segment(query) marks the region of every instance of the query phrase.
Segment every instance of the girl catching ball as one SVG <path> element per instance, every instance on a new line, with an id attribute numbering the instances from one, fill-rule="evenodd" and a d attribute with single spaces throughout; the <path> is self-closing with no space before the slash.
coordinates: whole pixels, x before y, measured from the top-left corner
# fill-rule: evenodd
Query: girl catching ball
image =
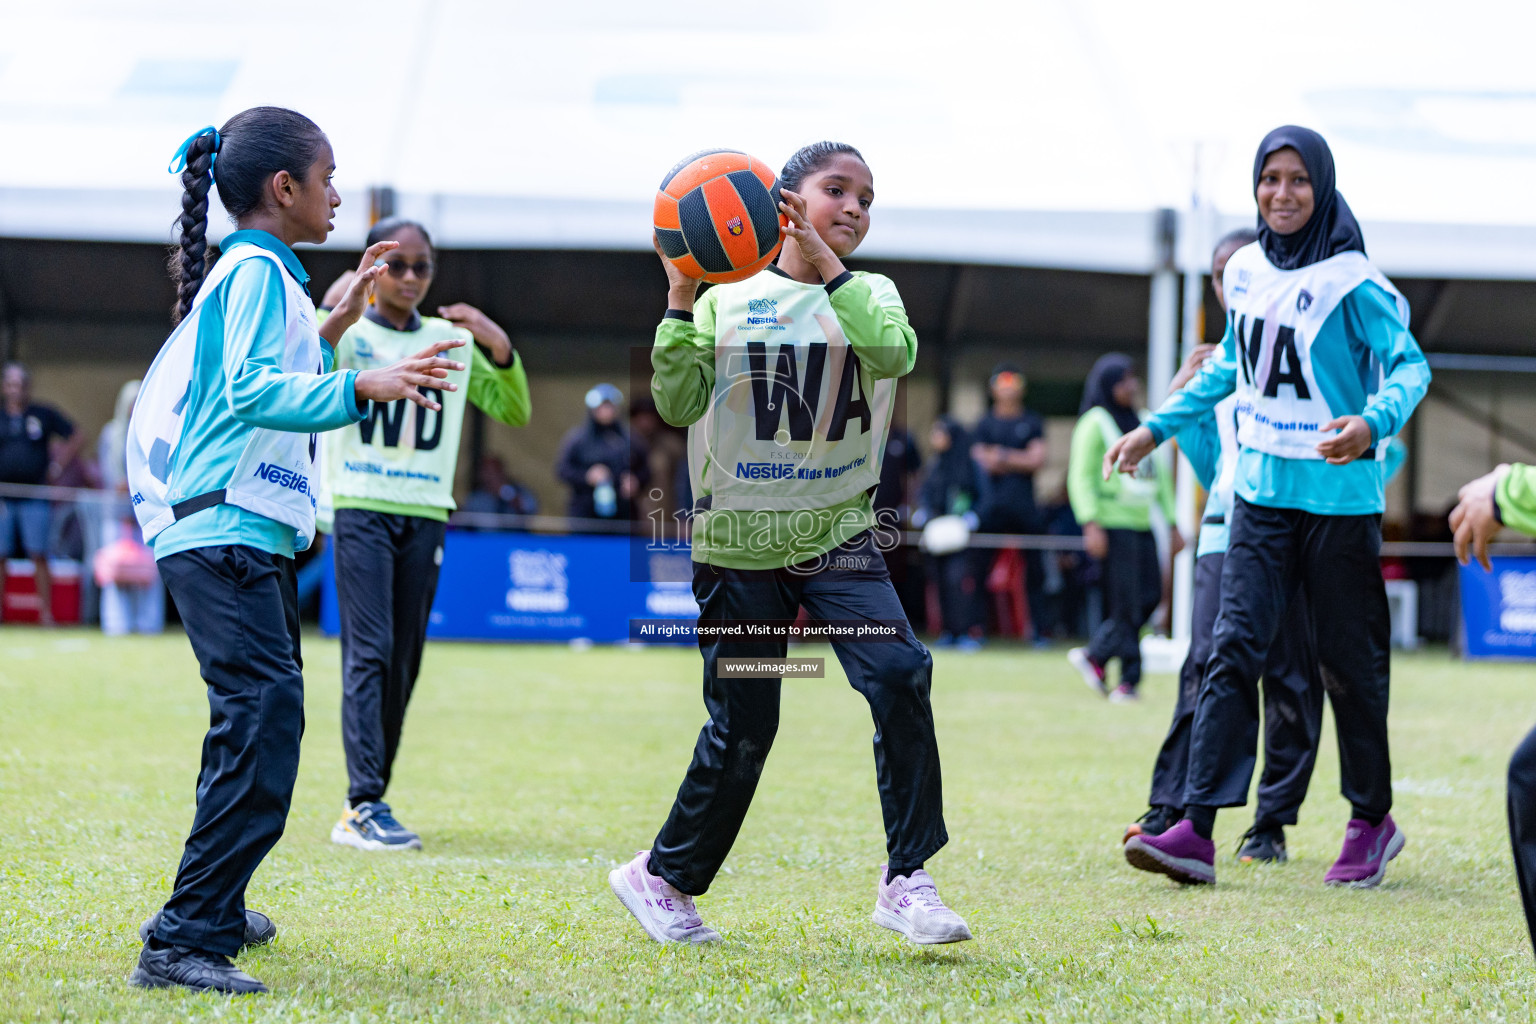
<path id="1" fill-rule="evenodd" d="M 229 962 L 244 944 L 276 934 L 268 917 L 245 911 L 245 892 L 253 873 L 283 832 L 296 776 L 303 725 L 303 690 L 293 554 L 309 546 L 315 525 L 317 433 L 364 420 L 370 401 L 408 400 L 436 412 L 441 406 L 420 389 L 455 390 L 447 375 L 465 367 L 439 354 L 464 343 L 456 337 L 433 342 L 412 357 L 378 369 L 332 373 L 332 346 L 361 315 L 382 268 L 374 265 L 396 242 L 370 246 L 344 296 L 318 332 L 306 274 L 291 246 L 325 241 L 339 198 L 330 181 L 336 167 L 330 143 L 314 122 L 288 109 L 258 106 L 192 135 L 182 146 L 173 168 L 183 179 L 178 316 L 180 320 L 146 375 L 130 424 L 128 448 L 130 500 L 178 609 L 207 686 L 211 723 L 203 744 L 195 816 L 170 898 L 142 931 L 146 940 L 131 979 L 134 985 L 255 994 L 267 988 Z M 208 194 L 216 182 L 221 202 L 238 228 L 222 241 L 223 256 L 209 272 L 206 257 Z"/>
<path id="2" fill-rule="evenodd" d="M 885 276 L 847 270 L 842 263 L 867 234 L 874 195 L 871 170 L 853 147 L 824 141 L 797 151 L 780 174 L 787 239 L 777 264 L 742 282 L 714 287 L 696 302 L 698 284 L 664 261 L 669 279 L 668 306 L 653 347 L 653 396 L 665 421 L 689 428 L 690 469 L 697 501 L 691 543 L 708 716 L 671 812 L 651 848 L 609 873 L 610 887 L 655 941 L 689 943 L 717 941 L 719 934 L 703 923 L 693 900 L 708 890 L 743 824 L 777 728 L 782 678 L 771 669 L 751 678 L 730 674 L 741 658 L 757 663 L 786 657 L 786 628 L 803 608 L 813 621 L 887 626 L 890 634 L 870 641 L 832 640 L 850 684 L 868 700 L 875 723 L 874 754 L 889 859 L 877 878 L 874 921 L 922 944 L 970 939 L 965 922 L 942 902 L 923 864 L 948 841 L 942 814 L 939 756 L 930 701 L 932 659 L 909 627 L 872 534 L 875 521 L 870 495 L 877 483 L 898 379 L 913 368 L 918 344 L 896 289 Z M 742 626 L 752 620 L 777 632 L 750 639 Z"/>

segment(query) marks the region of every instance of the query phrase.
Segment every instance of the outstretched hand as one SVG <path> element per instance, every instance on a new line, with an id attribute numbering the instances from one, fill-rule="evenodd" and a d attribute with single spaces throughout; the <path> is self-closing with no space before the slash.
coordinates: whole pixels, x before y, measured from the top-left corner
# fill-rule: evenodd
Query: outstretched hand
<path id="1" fill-rule="evenodd" d="M 341 274 L 327 289 L 318 305 L 321 310 L 332 310 L 342 301 L 351 283 L 356 276 L 356 271 L 349 269 Z"/>
<path id="2" fill-rule="evenodd" d="M 334 348 L 348 328 L 355 324 L 365 311 L 374 291 L 374 283 L 387 269 L 380 261 L 383 254 L 398 247 L 399 242 L 386 240 L 376 243 L 365 250 L 358 268 L 346 285 L 343 293 L 320 328 L 319 334 Z M 331 297 L 331 290 L 327 291 L 327 297 Z"/>
<path id="3" fill-rule="evenodd" d="M 506 331 L 479 309 L 467 303 L 460 302 L 438 308 L 438 312 L 441 317 L 469 331 L 476 342 L 485 347 L 498 365 L 504 366 L 510 363 L 513 351 L 510 339 Z"/>
<path id="4" fill-rule="evenodd" d="M 442 406 L 419 389 L 424 388 L 446 391 L 457 391 L 457 385 L 446 380 L 449 371 L 464 370 L 465 363 L 440 357 L 441 352 L 467 344 L 462 338 L 438 340 L 411 357 L 383 368 L 359 372 L 355 382 L 355 393 L 358 398 L 386 402 L 403 398 L 430 410 L 440 410 Z"/>
<path id="5" fill-rule="evenodd" d="M 1123 435 L 1112 444 L 1106 452 L 1102 466 L 1102 476 L 1106 482 L 1117 468 L 1121 473 L 1134 474 L 1141 460 L 1149 456 L 1156 448 L 1156 441 L 1150 429 L 1145 426 L 1140 426 Z"/>
<path id="6" fill-rule="evenodd" d="M 1169 393 L 1182 389 L 1199 371 L 1204 364 L 1219 347 L 1215 344 L 1200 344 L 1193 349 L 1171 381 L 1167 389 Z"/>
<path id="7" fill-rule="evenodd" d="M 1338 434 L 1318 444 L 1315 449 L 1332 465 L 1343 465 L 1353 461 L 1370 448 L 1372 441 L 1372 433 L 1369 424 L 1362 416 L 1351 415 L 1337 418 L 1323 425 L 1322 431 L 1338 430 Z"/>
<path id="8" fill-rule="evenodd" d="M 1491 571 L 1491 562 L 1487 553 L 1488 544 L 1501 528 L 1495 509 L 1495 494 L 1498 483 L 1510 470 L 1509 464 L 1502 464 L 1493 471 L 1464 485 L 1459 492 L 1459 501 L 1449 515 L 1449 524 L 1453 531 L 1456 556 L 1461 565 L 1469 565 L 1469 545 L 1472 554 L 1486 571 Z"/>

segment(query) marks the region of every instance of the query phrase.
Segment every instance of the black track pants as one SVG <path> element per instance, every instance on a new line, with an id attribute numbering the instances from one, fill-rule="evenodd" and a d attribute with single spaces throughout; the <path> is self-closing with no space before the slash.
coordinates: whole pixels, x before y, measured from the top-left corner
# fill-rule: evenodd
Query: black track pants
<path id="1" fill-rule="evenodd" d="M 1265 766 L 1259 785 L 1255 823 L 1261 828 L 1295 824 L 1314 768 L 1321 728 L 1323 693 L 1305 604 L 1298 594 L 1286 611 L 1287 628 L 1279 632 L 1268 654 L 1263 679 Z M 1183 809 L 1188 768 L 1190 739 L 1199 690 L 1210 659 L 1214 628 L 1220 605 L 1220 586 L 1224 554 L 1204 554 L 1195 563 L 1191 646 L 1180 673 L 1180 687 L 1170 730 L 1160 750 L 1154 768 L 1149 804 Z"/>
<path id="2" fill-rule="evenodd" d="M 382 799 L 389 783 L 408 704 L 419 672 L 430 612 L 438 581 L 446 523 L 428 518 L 346 508 L 335 511 L 335 566 L 340 615 L 343 670 L 342 731 L 349 776 L 349 803 Z"/>
<path id="3" fill-rule="evenodd" d="M 957 638 L 966 635 L 986 621 L 982 595 L 985 575 L 982 565 L 972 550 L 928 558 L 929 571 L 938 582 L 943 630 Z"/>
<path id="4" fill-rule="evenodd" d="M 1518 746 L 1509 765 L 1507 803 L 1509 827 L 1520 894 L 1532 942 L 1536 947 L 1536 729 L 1532 729 Z"/>
<path id="5" fill-rule="evenodd" d="M 932 657 L 910 630 L 880 555 L 867 532 L 815 563 L 776 570 L 736 570 L 695 563 L 694 592 L 700 606 L 700 625 L 755 619 L 793 620 L 802 606 L 813 620 L 876 621 L 900 625 L 902 637 L 894 641 L 833 643 L 834 650 L 852 686 L 868 700 L 873 718 L 876 776 L 891 863 L 917 864 L 936 852 L 948 841 L 943 821 L 939 757 L 930 700 Z M 704 701 L 710 718 L 700 732 L 693 757 L 668 818 L 653 843 L 650 868 L 687 895 L 700 895 L 708 889 L 738 835 L 778 728 L 780 679 L 730 679 L 716 674 L 718 658 L 785 658 L 788 644 L 781 640 L 713 640 L 700 636 L 704 666 Z"/>
<path id="6" fill-rule="evenodd" d="M 1108 554 L 1101 564 L 1104 601 L 1104 618 L 1090 640 L 1088 655 L 1097 665 L 1104 666 L 1113 658 L 1121 659 L 1120 683 L 1136 687 L 1141 677 L 1140 631 L 1161 602 L 1162 576 L 1155 539 L 1149 531 L 1108 529 Z"/>
<path id="7" fill-rule="evenodd" d="M 1211 661 L 1198 698 L 1192 736 L 1185 806 L 1223 807 L 1244 805 L 1255 764 L 1259 722 L 1258 681 L 1289 602 L 1299 589 L 1309 610 L 1320 674 L 1335 713 L 1343 792 L 1357 818 L 1380 818 L 1390 811 L 1392 800 L 1387 720 L 1390 666 L 1390 618 L 1379 561 L 1380 516 L 1329 516 L 1249 504 L 1239 497 L 1234 503 L 1229 546 L 1222 575 L 1220 615 L 1215 628 Z"/>
<path id="8" fill-rule="evenodd" d="M 154 935 L 163 942 L 234 956 L 243 944 L 245 890 L 256 868 L 282 835 L 296 777 L 304 723 L 297 592 L 292 560 L 244 546 L 228 545 L 194 549 L 160 558 L 158 568 L 175 601 L 207 686 L 211 725 L 204 739 L 194 819 L 171 895 Z"/>

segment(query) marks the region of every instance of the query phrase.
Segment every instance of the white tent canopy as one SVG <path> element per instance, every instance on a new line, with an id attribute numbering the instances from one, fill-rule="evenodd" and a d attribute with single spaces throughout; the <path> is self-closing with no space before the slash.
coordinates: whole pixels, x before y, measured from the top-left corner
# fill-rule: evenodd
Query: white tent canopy
<path id="1" fill-rule="evenodd" d="M 278 7 L 141 3 L 4 4 L 0 19 L 0 235 L 165 242 L 180 188 L 164 166 L 187 132 L 258 103 L 289 105 L 313 117 L 332 137 L 344 199 L 336 238 L 355 245 L 365 229 L 368 187 L 393 187 L 399 211 L 427 220 L 444 246 L 629 249 L 648 246 L 650 200 L 664 171 L 694 149 L 735 145 L 778 165 L 799 144 L 829 136 L 860 145 L 876 174 L 876 225 L 863 252 L 875 256 L 1145 273 L 1156 265 L 1155 211 L 1184 211 L 1190 260 L 1218 226 L 1251 222 L 1250 154 L 1266 130 L 1287 121 L 1319 128 L 1334 146 L 1340 187 L 1364 224 L 1371 251 L 1387 272 L 1418 277 L 1536 278 L 1536 64 L 1528 56 L 1536 10 L 1530 3 L 1304 2 L 1276 9 L 1208 2 L 1152 4 L 1097 0 L 862 4 L 775 8 L 754 4 L 683 5 L 611 0 L 569 3 L 385 0 L 364 6 L 316 3 L 285 23 Z"/>

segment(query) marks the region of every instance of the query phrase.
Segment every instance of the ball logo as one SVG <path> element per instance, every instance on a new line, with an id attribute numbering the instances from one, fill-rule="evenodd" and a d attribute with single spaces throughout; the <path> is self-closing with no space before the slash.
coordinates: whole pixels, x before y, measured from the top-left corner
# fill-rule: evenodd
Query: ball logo
<path id="1" fill-rule="evenodd" d="M 729 232 L 732 236 L 738 236 L 742 234 L 743 230 L 743 223 L 741 217 L 734 217 L 727 221 L 726 225 Z"/>

